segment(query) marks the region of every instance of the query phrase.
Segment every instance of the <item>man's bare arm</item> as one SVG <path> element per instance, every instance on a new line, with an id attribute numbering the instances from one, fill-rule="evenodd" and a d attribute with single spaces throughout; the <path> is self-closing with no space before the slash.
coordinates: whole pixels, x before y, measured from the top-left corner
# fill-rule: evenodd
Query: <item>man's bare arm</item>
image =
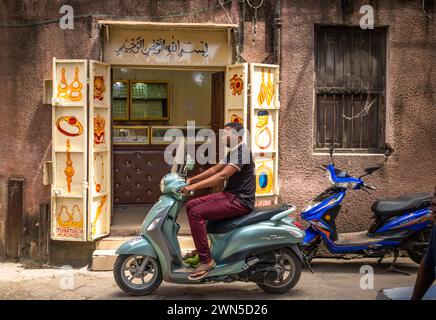
<path id="1" fill-rule="evenodd" d="M 187 192 L 212 187 L 220 184 L 229 179 L 232 175 L 238 171 L 236 167 L 231 165 L 227 165 L 221 164 L 225 167 L 222 170 L 207 178 L 203 180 L 196 183 L 194 183 L 185 187 L 184 191 Z"/>
<path id="2" fill-rule="evenodd" d="M 189 183 L 192 184 L 199 182 L 208 178 L 214 175 L 224 169 L 225 165 L 226 164 L 219 163 L 197 175 L 188 179 Z"/>

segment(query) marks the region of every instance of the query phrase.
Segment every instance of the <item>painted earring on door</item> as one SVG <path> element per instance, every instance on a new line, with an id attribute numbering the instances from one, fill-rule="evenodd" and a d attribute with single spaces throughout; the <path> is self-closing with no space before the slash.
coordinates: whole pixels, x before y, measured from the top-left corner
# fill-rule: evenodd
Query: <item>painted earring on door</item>
<path id="1" fill-rule="evenodd" d="M 68 89 L 69 87 L 66 80 L 65 69 L 66 68 L 62 68 L 61 71 L 61 80 L 57 87 L 57 98 L 68 99 Z"/>
<path id="2" fill-rule="evenodd" d="M 82 99 L 82 95 L 81 91 L 83 87 L 83 85 L 79 80 L 79 68 L 77 67 L 75 67 L 75 74 L 73 82 L 71 83 L 69 87 L 70 91 L 69 97 L 71 101 L 81 101 Z"/>
<path id="3" fill-rule="evenodd" d="M 267 94 L 267 88 L 265 84 L 264 73 L 264 68 L 262 68 L 262 80 L 260 85 L 258 97 L 257 96 L 259 107 L 262 106 L 262 105 L 266 98 Z"/>

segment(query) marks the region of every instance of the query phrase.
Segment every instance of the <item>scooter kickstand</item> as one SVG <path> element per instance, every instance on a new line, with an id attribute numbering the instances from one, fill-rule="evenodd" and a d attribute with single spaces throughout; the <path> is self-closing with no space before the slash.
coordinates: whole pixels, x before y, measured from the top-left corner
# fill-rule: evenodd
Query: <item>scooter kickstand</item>
<path id="1" fill-rule="evenodd" d="M 398 250 L 395 250 L 394 254 L 394 258 L 392 264 L 385 270 L 388 272 L 398 273 L 403 274 L 409 276 L 410 276 L 410 272 L 409 274 L 408 272 L 399 270 L 395 265 L 397 258 L 398 260 L 399 254 Z"/>

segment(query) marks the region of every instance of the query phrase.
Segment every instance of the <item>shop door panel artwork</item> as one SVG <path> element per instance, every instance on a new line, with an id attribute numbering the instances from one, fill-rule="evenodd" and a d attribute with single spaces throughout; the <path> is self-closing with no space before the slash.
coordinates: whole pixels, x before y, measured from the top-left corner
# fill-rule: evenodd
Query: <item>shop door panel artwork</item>
<path id="1" fill-rule="evenodd" d="M 87 73 L 87 60 L 63 60 L 53 59 L 53 80 L 52 127 L 52 144 L 53 178 L 51 197 L 52 219 L 52 239 L 63 240 L 86 241 L 86 203 L 87 159 L 87 87 L 86 83 Z"/>
<path id="2" fill-rule="evenodd" d="M 57 60 L 56 68 L 53 79 L 56 84 L 52 87 L 54 91 L 53 96 L 55 103 L 65 106 L 81 106 L 86 104 L 86 95 L 87 91 L 86 87 L 87 71 L 86 64 L 80 60 Z M 75 63 L 74 61 L 80 61 L 79 63 Z"/>
<path id="3" fill-rule="evenodd" d="M 252 151 L 255 159 L 256 169 L 256 205 L 261 206 L 270 205 L 276 202 L 279 194 L 278 177 L 278 129 L 279 111 L 280 107 L 279 102 L 279 68 L 277 65 L 255 64 L 250 64 L 250 139 Z"/>
<path id="4" fill-rule="evenodd" d="M 110 144 L 111 138 L 110 121 L 110 104 L 111 98 L 110 69 L 110 65 L 96 61 L 90 61 L 89 118 L 89 128 L 90 132 L 89 139 L 89 180 L 88 197 L 89 201 L 88 208 L 89 212 L 88 219 L 88 240 L 94 240 L 109 234 L 110 224 L 110 213 L 111 203 L 110 199 L 111 181 L 111 149 Z"/>
<path id="5" fill-rule="evenodd" d="M 248 122 L 247 119 L 247 102 L 248 66 L 247 62 L 242 64 L 239 64 L 227 66 L 226 70 L 225 85 L 225 108 L 224 123 L 233 122 L 241 123 L 246 128 Z"/>

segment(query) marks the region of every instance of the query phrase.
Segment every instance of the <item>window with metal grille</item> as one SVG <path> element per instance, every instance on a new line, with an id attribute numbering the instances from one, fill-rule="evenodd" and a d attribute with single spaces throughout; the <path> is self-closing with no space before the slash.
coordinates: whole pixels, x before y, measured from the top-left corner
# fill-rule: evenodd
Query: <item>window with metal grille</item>
<path id="1" fill-rule="evenodd" d="M 316 94 L 315 121 L 315 150 L 322 150 L 327 149 L 334 144 L 336 151 L 355 152 L 383 152 L 385 145 L 385 93 L 386 71 L 386 28 L 376 28 L 372 30 L 363 30 L 357 27 L 315 26 L 315 62 L 316 82 L 315 86 Z"/>

